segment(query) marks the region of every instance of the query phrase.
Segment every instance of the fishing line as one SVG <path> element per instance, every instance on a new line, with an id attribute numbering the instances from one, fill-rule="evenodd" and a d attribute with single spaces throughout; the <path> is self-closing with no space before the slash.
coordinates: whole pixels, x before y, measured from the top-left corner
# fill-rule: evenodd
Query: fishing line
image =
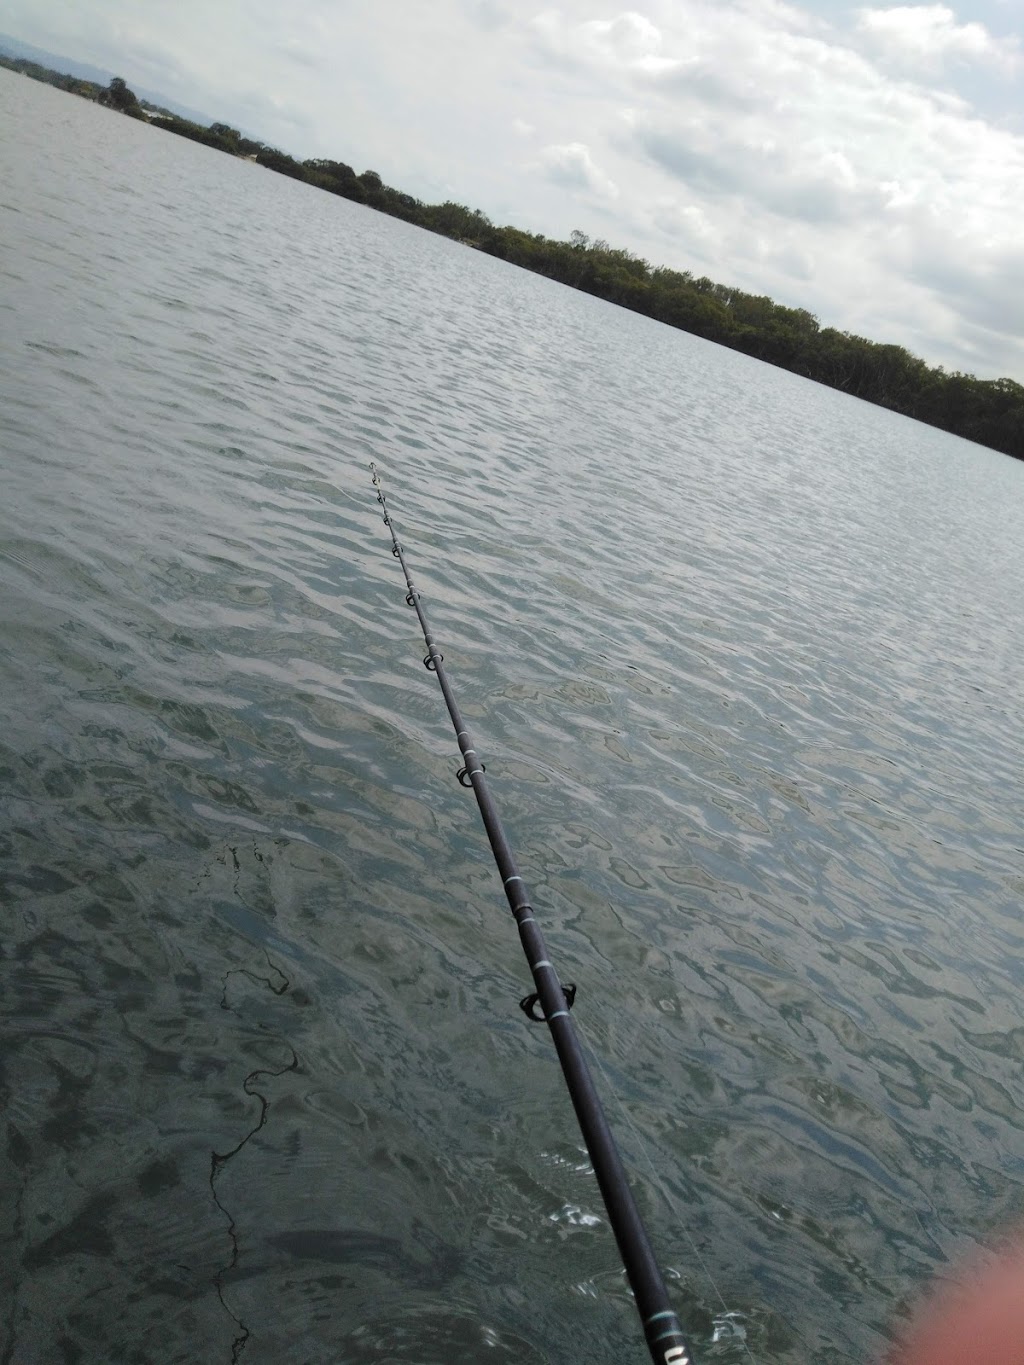
<path id="1" fill-rule="evenodd" d="M 547 1024 L 625 1268 L 652 1361 L 657 1365 L 694 1365 L 694 1357 L 670 1302 L 664 1280 L 627 1178 L 621 1156 L 607 1120 L 570 1013 L 577 987 L 562 982 L 552 961 L 485 776 L 485 770 L 460 711 L 406 559 L 403 546 L 398 539 L 375 463 L 370 461 L 372 480 L 392 542 L 392 553 L 400 563 L 407 585 L 406 603 L 416 611 L 427 649 L 423 665 L 437 677 L 465 764 L 456 775 L 460 784 L 473 790 L 491 849 L 534 981 L 535 990 L 519 1002 L 529 1019 Z"/>

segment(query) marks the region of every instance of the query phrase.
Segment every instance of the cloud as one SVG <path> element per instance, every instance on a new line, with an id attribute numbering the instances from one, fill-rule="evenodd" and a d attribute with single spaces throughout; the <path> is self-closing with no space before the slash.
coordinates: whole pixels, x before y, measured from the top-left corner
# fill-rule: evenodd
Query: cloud
<path id="1" fill-rule="evenodd" d="M 294 38 L 289 38 L 280 46 L 279 51 L 282 57 L 298 66 L 312 70 L 316 70 L 321 67 L 323 60 L 322 54 L 306 46 Z"/>
<path id="2" fill-rule="evenodd" d="M 715 278 L 819 313 L 824 321 L 865 335 L 915 345 L 931 360 L 974 361 L 983 372 L 1024 362 L 1014 306 L 1016 246 L 1024 210 L 1024 138 L 982 116 L 959 89 L 928 79 L 935 60 L 1003 65 L 1014 58 L 1015 43 L 996 39 L 980 24 L 960 23 L 945 5 L 861 9 L 856 25 L 845 31 L 781 0 L 647 0 L 644 14 L 632 9 L 593 20 L 578 0 L 563 0 L 563 9 L 547 11 L 525 26 L 538 59 L 561 74 L 562 109 L 572 114 L 570 137 L 547 153 L 551 178 L 582 187 L 589 166 L 623 189 L 618 199 L 604 201 L 627 245 L 644 247 L 651 259 L 704 270 Z M 587 161 L 566 151 L 586 146 Z M 988 358 L 980 348 L 987 334 L 991 348 Z"/>
<path id="3" fill-rule="evenodd" d="M 638 129 L 636 143 L 650 158 L 689 187 L 712 195 L 727 194 L 755 201 L 774 213 L 815 225 L 860 220 L 868 211 L 881 209 L 885 196 L 884 189 L 856 175 L 847 156 L 840 150 L 821 145 L 790 146 L 767 138 L 733 141 L 710 134 L 706 125 L 673 132 L 651 127 Z"/>
<path id="4" fill-rule="evenodd" d="M 606 62 L 644 70 L 659 70 L 664 64 L 673 65 L 672 61 L 659 55 L 662 39 L 661 31 L 644 16 L 635 12 L 625 12 L 610 20 L 593 20 L 580 25 L 578 31 L 583 43 Z"/>
<path id="5" fill-rule="evenodd" d="M 653 224 L 667 236 L 678 238 L 693 250 L 702 252 L 715 237 L 715 231 L 703 210 L 694 204 L 685 204 L 667 197 L 653 206 L 651 217 Z"/>
<path id="6" fill-rule="evenodd" d="M 512 22 L 512 13 L 508 7 L 497 0 L 471 0 L 466 11 L 471 22 L 475 22 L 481 29 L 490 32 L 499 30 Z"/>
<path id="7" fill-rule="evenodd" d="M 927 70 L 936 70 L 949 60 L 992 66 L 1010 71 L 1021 63 L 1020 45 L 1016 37 L 997 39 L 979 22 L 957 23 L 954 11 L 942 4 L 892 7 L 888 9 L 864 8 L 858 11 L 857 27 L 888 57 L 910 62 Z"/>
<path id="8" fill-rule="evenodd" d="M 573 22 L 555 9 L 536 16 L 530 24 L 538 51 L 549 60 L 566 65 L 591 65 L 612 70 L 656 72 L 674 67 L 677 61 L 661 54 L 662 33 L 648 18 L 634 11 L 626 11 L 613 18 Z"/>
<path id="9" fill-rule="evenodd" d="M 889 263 L 894 272 L 901 271 L 909 282 L 927 287 L 967 325 L 972 335 L 998 333 L 1019 351 L 1024 332 L 1024 294 L 1019 283 L 1024 276 L 1024 250 L 1016 241 L 1008 242 L 982 255 L 969 249 L 967 243 L 949 236 L 940 223 L 932 222 L 922 226 L 913 236 L 894 242 Z"/>
<path id="10" fill-rule="evenodd" d="M 563 145 L 551 145 L 544 148 L 540 154 L 540 164 L 547 178 L 554 183 L 569 189 L 586 191 L 603 198 L 615 199 L 619 193 L 618 187 L 594 162 L 587 146 L 579 141 Z"/>

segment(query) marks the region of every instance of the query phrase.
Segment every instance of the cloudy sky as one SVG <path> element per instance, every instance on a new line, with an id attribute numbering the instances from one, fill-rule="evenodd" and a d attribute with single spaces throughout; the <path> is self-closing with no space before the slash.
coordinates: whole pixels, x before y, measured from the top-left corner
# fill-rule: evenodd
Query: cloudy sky
<path id="1" fill-rule="evenodd" d="M 1024 380 L 1024 0 L 950 0 L 950 4 L 861 5 L 828 0 L 655 0 L 565 1 L 548 9 L 542 0 L 116 0 L 5 0 L 2 28 L 15 37 L 107 68 L 303 157 L 328 155 L 380 173 L 388 182 L 429 200 L 453 197 L 504 222 L 563 237 L 577 227 L 646 257 L 814 311 L 824 323 L 906 346 L 935 364 Z"/>

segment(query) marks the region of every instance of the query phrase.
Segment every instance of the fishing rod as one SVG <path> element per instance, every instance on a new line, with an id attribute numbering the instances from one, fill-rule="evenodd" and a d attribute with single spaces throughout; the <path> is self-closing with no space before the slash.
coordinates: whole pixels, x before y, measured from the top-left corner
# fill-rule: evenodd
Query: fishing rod
<path id="1" fill-rule="evenodd" d="M 548 1025 L 633 1294 L 651 1357 L 656 1365 L 694 1365 L 694 1358 L 675 1312 L 671 1308 L 665 1284 L 629 1184 L 623 1162 L 606 1117 L 570 1015 L 577 987 L 562 983 L 552 962 L 485 776 L 485 770 L 464 723 L 438 649 L 387 506 L 376 464 L 371 461 L 372 480 L 392 541 L 392 552 L 402 567 L 407 586 L 406 604 L 415 609 L 428 651 L 423 661 L 426 668 L 436 674 L 465 764 L 456 775 L 461 785 L 472 787 L 536 989 L 519 1003 L 530 1019 Z"/>

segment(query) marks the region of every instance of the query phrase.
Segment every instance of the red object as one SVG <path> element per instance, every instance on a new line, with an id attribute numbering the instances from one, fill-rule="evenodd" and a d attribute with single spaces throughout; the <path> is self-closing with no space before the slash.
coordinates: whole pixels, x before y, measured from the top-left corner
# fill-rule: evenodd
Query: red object
<path id="1" fill-rule="evenodd" d="M 900 1346 L 888 1357 L 892 1365 L 1024 1365 L 1024 1245 L 984 1266 L 970 1269 L 956 1285 L 935 1293 L 917 1315 Z"/>

